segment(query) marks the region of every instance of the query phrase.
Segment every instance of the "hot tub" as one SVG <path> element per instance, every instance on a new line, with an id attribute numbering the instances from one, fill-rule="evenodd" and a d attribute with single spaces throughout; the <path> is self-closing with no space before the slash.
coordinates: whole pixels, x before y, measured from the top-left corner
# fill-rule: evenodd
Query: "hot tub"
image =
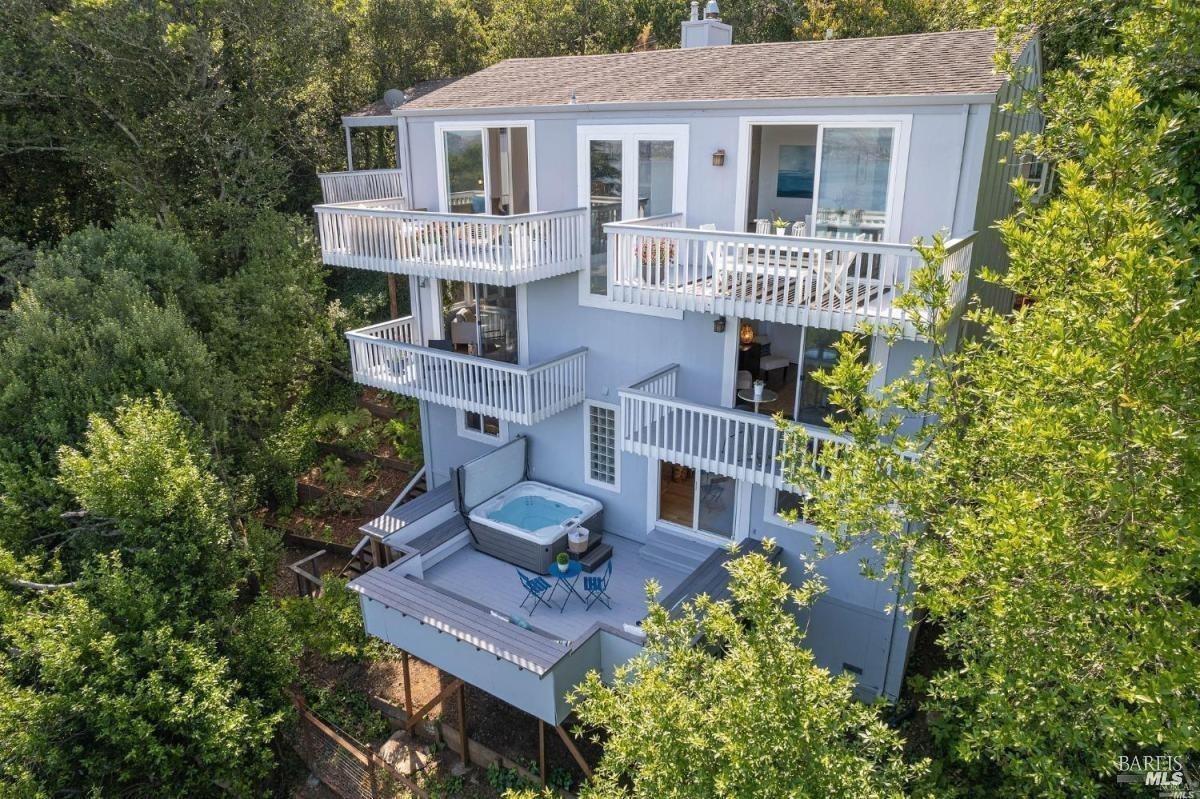
<path id="1" fill-rule="evenodd" d="M 602 528 L 602 505 L 597 500 L 534 481 L 521 481 L 470 510 L 468 522 L 477 548 L 490 555 L 541 574 L 547 573 L 557 554 L 567 549 L 566 529 L 580 524 L 598 535 Z"/>

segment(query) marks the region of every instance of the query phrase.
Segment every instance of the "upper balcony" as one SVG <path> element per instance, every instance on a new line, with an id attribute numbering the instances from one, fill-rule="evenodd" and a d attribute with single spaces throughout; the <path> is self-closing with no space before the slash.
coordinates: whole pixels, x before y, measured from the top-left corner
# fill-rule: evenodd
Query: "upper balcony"
<path id="1" fill-rule="evenodd" d="M 402 198 L 405 194 L 403 184 L 403 169 L 373 169 L 324 173 L 318 174 L 322 191 L 323 202 L 327 204 L 386 199 L 391 198 Z"/>
<path id="2" fill-rule="evenodd" d="M 417 326 L 411 316 L 348 332 L 353 376 L 357 382 L 423 400 L 528 426 L 583 402 L 585 394 L 586 348 L 580 348 L 533 366 L 521 366 L 497 360 L 424 346 Z"/>
<path id="3" fill-rule="evenodd" d="M 676 396 L 678 365 L 671 364 L 620 390 L 620 447 L 624 451 L 775 489 L 788 489 L 781 458 L 787 440 L 772 416 L 689 401 Z M 827 447 L 844 447 L 850 442 L 821 426 L 794 421 L 808 433 L 803 460 L 816 467 L 818 455 Z"/>
<path id="4" fill-rule="evenodd" d="M 911 245 L 849 239 L 729 232 L 706 227 L 684 229 L 682 215 L 674 214 L 633 221 L 606 224 L 608 265 L 608 297 L 615 301 L 649 307 L 738 316 L 763 321 L 808 325 L 852 332 L 865 322 L 874 327 L 896 325 L 904 338 L 920 339 L 917 328 L 895 302 L 910 288 L 914 273 L 925 262 Z M 940 271 L 952 283 L 951 302 L 957 312 L 965 299 L 974 233 L 947 243 L 947 256 Z"/>
<path id="5" fill-rule="evenodd" d="M 503 286 L 513 286 L 577 271 L 585 266 L 588 249 L 584 209 L 500 216 L 481 214 L 411 211 L 403 197 L 320 205 L 315 207 L 324 263 L 385 272 Z"/>

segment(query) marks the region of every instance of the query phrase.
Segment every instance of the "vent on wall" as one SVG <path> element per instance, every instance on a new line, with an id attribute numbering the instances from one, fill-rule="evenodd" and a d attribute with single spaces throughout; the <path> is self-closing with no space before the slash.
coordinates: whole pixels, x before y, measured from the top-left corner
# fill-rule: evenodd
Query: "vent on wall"
<path id="1" fill-rule="evenodd" d="M 844 662 L 842 666 L 843 673 L 851 673 L 857 677 L 861 677 L 863 673 L 862 668 Z"/>

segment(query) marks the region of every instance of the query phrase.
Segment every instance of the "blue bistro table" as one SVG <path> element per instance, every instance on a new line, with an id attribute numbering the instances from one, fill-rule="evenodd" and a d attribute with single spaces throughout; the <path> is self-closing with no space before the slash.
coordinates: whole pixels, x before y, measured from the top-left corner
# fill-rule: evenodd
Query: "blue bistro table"
<path id="1" fill-rule="evenodd" d="M 570 560 L 566 571 L 561 571 L 556 563 L 552 563 L 546 576 L 556 579 L 555 586 L 551 593 L 552 596 L 561 585 L 566 589 L 567 595 L 564 599 L 560 613 L 564 612 L 568 599 L 573 594 L 584 603 L 584 598 L 577 590 L 575 586 L 583 569 L 579 560 Z"/>

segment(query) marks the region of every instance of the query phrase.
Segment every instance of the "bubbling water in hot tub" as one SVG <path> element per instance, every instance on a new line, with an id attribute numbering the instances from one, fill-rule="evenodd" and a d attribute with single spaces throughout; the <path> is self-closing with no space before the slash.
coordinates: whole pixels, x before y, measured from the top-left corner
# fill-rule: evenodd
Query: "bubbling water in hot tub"
<path id="1" fill-rule="evenodd" d="M 517 527 L 529 532 L 533 532 L 546 527 L 563 525 L 567 521 L 582 515 L 582 511 L 578 508 L 536 495 L 527 495 L 511 499 L 502 506 L 488 514 L 489 519 Z"/>

